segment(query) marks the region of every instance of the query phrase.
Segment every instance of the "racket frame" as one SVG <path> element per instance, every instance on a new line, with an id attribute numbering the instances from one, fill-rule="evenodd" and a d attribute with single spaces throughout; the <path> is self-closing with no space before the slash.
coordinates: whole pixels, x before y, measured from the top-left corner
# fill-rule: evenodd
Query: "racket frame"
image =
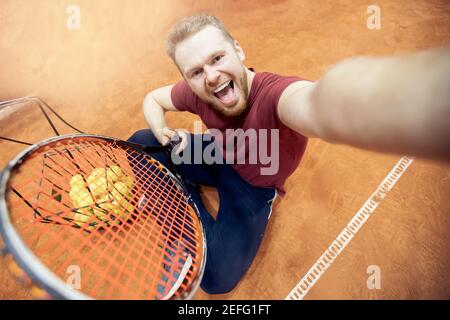
<path id="1" fill-rule="evenodd" d="M 67 286 L 62 279 L 57 276 L 44 265 L 33 253 L 27 246 L 21 238 L 11 222 L 5 196 L 7 191 L 7 187 L 11 171 L 21 164 L 30 155 L 38 149 L 48 144 L 62 140 L 84 138 L 94 138 L 104 140 L 121 145 L 129 146 L 139 152 L 151 156 L 148 152 L 166 151 L 171 152 L 173 146 L 151 147 L 129 142 L 102 135 L 84 134 L 68 134 L 49 138 L 41 141 L 26 148 L 19 153 L 16 157 L 12 159 L 0 173 L 0 233 L 4 242 L 3 254 L 11 254 L 15 262 L 24 270 L 34 283 L 38 284 L 43 289 L 54 298 L 59 299 L 82 300 L 91 300 L 93 298 Z M 202 250 L 203 254 L 197 277 L 191 284 L 191 288 L 188 292 L 186 296 L 182 295 L 178 298 L 187 299 L 191 299 L 200 285 L 203 276 L 206 263 L 207 252 L 206 239 L 206 234 L 197 206 L 179 177 L 175 176 L 170 170 L 160 163 L 166 169 L 166 173 L 181 187 L 187 202 L 192 206 L 199 222 L 202 233 L 203 246 Z"/>

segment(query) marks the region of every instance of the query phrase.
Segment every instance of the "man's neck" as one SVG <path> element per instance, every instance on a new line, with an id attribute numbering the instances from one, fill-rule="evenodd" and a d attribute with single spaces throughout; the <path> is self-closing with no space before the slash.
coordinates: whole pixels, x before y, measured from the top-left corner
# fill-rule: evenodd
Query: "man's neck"
<path id="1" fill-rule="evenodd" d="M 249 95 L 252 87 L 253 80 L 255 76 L 256 73 L 250 70 L 246 67 L 245 70 L 247 74 L 247 81 L 248 89 L 248 93 Z"/>

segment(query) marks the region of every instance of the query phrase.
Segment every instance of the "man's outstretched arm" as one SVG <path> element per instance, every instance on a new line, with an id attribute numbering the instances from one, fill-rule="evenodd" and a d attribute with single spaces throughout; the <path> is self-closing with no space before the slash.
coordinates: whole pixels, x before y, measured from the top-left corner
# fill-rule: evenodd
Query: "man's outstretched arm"
<path id="1" fill-rule="evenodd" d="M 407 55 L 377 58 L 369 57 L 357 57 L 342 61 L 333 67 L 316 83 L 298 82 L 287 88 L 279 100 L 278 114 L 283 123 L 306 136 L 321 138 L 329 142 L 347 144 L 372 150 L 445 159 L 450 160 L 450 47 L 446 47 Z"/>

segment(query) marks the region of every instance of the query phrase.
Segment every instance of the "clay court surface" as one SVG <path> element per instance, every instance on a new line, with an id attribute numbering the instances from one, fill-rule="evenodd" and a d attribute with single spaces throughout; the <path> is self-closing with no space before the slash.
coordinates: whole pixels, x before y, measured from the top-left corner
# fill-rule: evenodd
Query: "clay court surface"
<path id="1" fill-rule="evenodd" d="M 72 124 L 85 132 L 126 139 L 136 130 L 147 127 L 141 109 L 143 97 L 152 89 L 181 80 L 176 68 L 165 54 L 164 41 L 170 27 L 177 19 L 195 12 L 206 11 L 220 17 L 246 53 L 246 65 L 255 69 L 316 80 L 337 61 L 355 55 L 381 55 L 406 53 L 450 43 L 450 5 L 448 1 L 299 1 L 143 1 L 76 1 L 81 10 L 81 29 L 69 30 L 66 26 L 68 15 L 66 8 L 74 1 L 32 1 L 2 0 L 0 4 L 0 100 L 31 96 L 40 96 Z M 304 299 L 450 299 L 450 164 L 418 159 L 413 161 L 352 240 L 306 294 Z M 276 202 L 260 251 L 250 269 L 235 290 L 226 295 L 209 295 L 199 290 L 194 299 L 284 299 L 342 231 L 403 155 L 385 155 L 311 139 L 299 167 L 286 183 L 287 195 Z M 43 117 L 33 105 L 24 105 L 18 112 L 8 115 L 0 113 L 0 135 L 35 142 L 54 135 Z M 6 268 L 4 262 L 0 262 L 0 299 L 31 299 L 30 292 L 17 284 Z M 198 117 L 185 113 L 168 113 L 168 125 L 193 131 L 193 122 Z M 23 146 L 0 140 L 0 163 L 2 168 Z M 371 3 L 381 8 L 381 30 L 369 30 L 366 23 L 370 15 L 366 9 Z M 381 289 L 368 289 L 368 266 L 379 266 L 381 281 Z M 213 212 L 219 206 L 213 189 L 205 189 L 204 197 Z M 74 132 L 55 120 L 62 133 Z"/>

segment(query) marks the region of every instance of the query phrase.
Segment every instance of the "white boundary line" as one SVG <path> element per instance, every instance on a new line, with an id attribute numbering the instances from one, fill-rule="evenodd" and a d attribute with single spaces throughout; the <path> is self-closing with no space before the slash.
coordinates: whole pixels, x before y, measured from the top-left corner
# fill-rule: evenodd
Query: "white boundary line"
<path id="1" fill-rule="evenodd" d="M 284 300 L 302 300 L 319 279 L 331 265 L 368 219 L 382 201 L 386 195 L 399 179 L 413 161 L 413 158 L 404 156 L 397 163 L 391 171 L 385 178 L 370 197 L 328 248 L 293 289 Z"/>

